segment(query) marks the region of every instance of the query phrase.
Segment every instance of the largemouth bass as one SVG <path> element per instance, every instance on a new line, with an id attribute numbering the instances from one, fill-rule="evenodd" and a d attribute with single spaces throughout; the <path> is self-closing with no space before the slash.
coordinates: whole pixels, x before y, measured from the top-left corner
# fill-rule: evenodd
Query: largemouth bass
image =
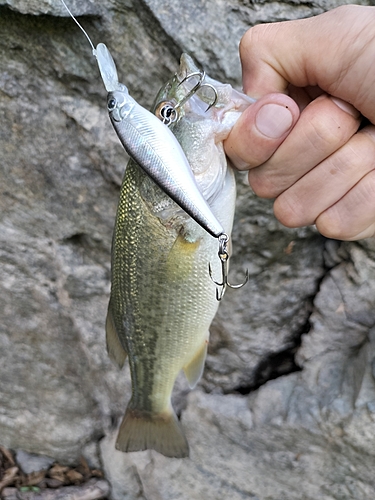
<path id="1" fill-rule="evenodd" d="M 112 284 L 106 324 L 107 346 L 110 357 L 121 367 L 128 355 L 132 381 L 132 395 L 119 431 L 116 447 L 125 452 L 153 449 L 169 457 L 186 457 L 189 453 L 189 447 L 171 403 L 171 394 L 178 373 L 183 370 L 192 389 L 202 376 L 209 337 L 209 328 L 218 306 L 215 294 L 215 286 L 209 277 L 208 266 L 210 262 L 215 276 L 220 276 L 217 239 L 210 235 L 165 194 L 134 160 L 130 160 L 124 176 L 116 218 L 112 251 Z M 249 99 L 231 87 L 206 77 L 205 81 L 216 88 L 218 102 L 206 112 L 208 98 L 205 91 L 194 93 L 179 110 L 179 119 L 171 127 L 186 155 L 200 190 L 227 235 L 231 233 L 236 195 L 234 175 L 226 160 L 223 143 L 240 114 L 249 104 Z M 188 76 L 199 70 L 186 54 L 181 57 L 180 70 L 157 95 L 155 109 L 164 101 L 180 102 L 189 91 Z"/>

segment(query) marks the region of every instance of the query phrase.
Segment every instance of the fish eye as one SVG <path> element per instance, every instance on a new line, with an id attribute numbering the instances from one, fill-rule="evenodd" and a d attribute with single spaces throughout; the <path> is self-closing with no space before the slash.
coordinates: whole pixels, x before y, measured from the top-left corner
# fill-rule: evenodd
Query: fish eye
<path id="1" fill-rule="evenodd" d="M 177 121 L 178 117 L 178 113 L 176 108 L 173 102 L 171 101 L 164 101 L 160 103 L 159 103 L 156 108 L 155 110 L 155 114 L 164 124 L 169 125 L 174 122 Z"/>
<path id="2" fill-rule="evenodd" d="M 110 98 L 112 99 L 109 99 L 107 106 L 109 111 L 111 111 L 115 109 L 117 103 L 115 98 Z"/>

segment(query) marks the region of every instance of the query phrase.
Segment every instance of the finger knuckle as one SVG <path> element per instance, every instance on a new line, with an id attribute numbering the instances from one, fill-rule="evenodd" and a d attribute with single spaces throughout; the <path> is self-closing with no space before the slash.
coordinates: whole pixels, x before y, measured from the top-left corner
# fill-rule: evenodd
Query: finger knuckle
<path id="1" fill-rule="evenodd" d="M 358 189 L 356 189 L 357 196 L 356 201 L 357 205 L 366 208 L 371 213 L 375 213 L 375 170 L 373 170 L 364 176 L 358 184 Z"/>
<path id="2" fill-rule="evenodd" d="M 280 188 L 275 184 L 270 176 L 262 172 L 260 173 L 255 169 L 249 171 L 248 177 L 250 186 L 256 195 L 262 198 L 275 198 L 280 192 Z"/>
<path id="3" fill-rule="evenodd" d="M 375 220 L 375 171 L 373 170 L 362 178 L 360 182 L 340 201 L 319 215 L 315 222 L 316 226 L 320 233 L 329 238 L 343 240 L 354 240 L 371 236 L 371 231 L 374 226 Z"/>
<path id="4" fill-rule="evenodd" d="M 344 143 L 347 138 L 348 133 L 347 130 L 331 120 L 322 120 L 317 116 L 312 118 L 309 124 L 308 138 L 310 142 L 314 147 L 314 149 L 320 151 L 324 154 L 331 151 Z M 350 134 L 354 132 L 354 129 Z"/>
<path id="5" fill-rule="evenodd" d="M 274 205 L 274 212 L 275 216 L 284 226 L 292 228 L 299 227 L 306 225 L 306 220 L 304 212 L 304 208 L 299 199 L 293 196 L 288 195 L 286 192 L 276 198 Z"/>
<path id="6" fill-rule="evenodd" d="M 339 213 L 331 211 L 324 212 L 316 219 L 315 223 L 316 227 L 321 234 L 326 237 L 331 239 L 344 240 L 350 239 L 351 235 L 348 231 L 346 226 L 341 218 Z"/>
<path id="7" fill-rule="evenodd" d="M 264 24 L 262 25 L 257 25 L 249 29 L 243 36 L 240 42 L 239 49 L 240 54 L 241 58 L 247 57 L 245 58 L 251 57 L 251 54 L 257 52 L 262 45 L 262 41 L 265 37 L 268 30 L 268 24 Z"/>
<path id="8" fill-rule="evenodd" d="M 338 174 L 342 177 L 346 177 L 351 183 L 357 182 L 361 176 L 375 169 L 375 137 L 370 137 L 365 131 L 361 131 L 353 136 L 351 140 L 342 148 L 338 150 L 336 154 L 331 155 L 327 162 L 330 168 L 330 173 L 331 177 L 336 177 Z"/>
<path id="9" fill-rule="evenodd" d="M 335 179 L 338 175 L 350 177 L 353 171 L 360 171 L 364 163 L 364 159 L 361 154 L 358 150 L 348 146 L 341 152 L 340 150 L 339 154 L 333 155 L 327 160 L 330 170 L 330 176 Z"/>

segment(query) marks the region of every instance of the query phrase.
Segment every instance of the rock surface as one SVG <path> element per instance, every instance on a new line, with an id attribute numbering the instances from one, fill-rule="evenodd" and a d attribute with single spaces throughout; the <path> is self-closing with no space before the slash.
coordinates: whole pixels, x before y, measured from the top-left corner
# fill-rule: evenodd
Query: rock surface
<path id="1" fill-rule="evenodd" d="M 104 480 L 91 480 L 82 486 L 69 486 L 56 489 L 48 489 L 37 492 L 26 492 L 20 491 L 15 488 L 7 488 L 3 491 L 2 500 L 106 500 L 110 491 L 110 485 Z"/>
<path id="2" fill-rule="evenodd" d="M 287 230 L 274 220 L 271 203 L 252 196 L 242 174 L 238 176 L 238 198 L 231 277 L 240 279 L 247 266 L 251 281 L 241 292 L 227 293 L 212 327 L 210 348 L 205 374 L 198 388 L 189 394 L 183 376 L 177 381 L 174 399 L 191 445 L 191 459 L 173 461 L 151 452 L 124 455 L 114 450 L 115 431 L 130 394 L 128 367 L 121 372 L 112 365 L 105 352 L 104 325 L 109 289 L 111 235 L 121 179 L 127 159 L 111 128 L 105 108 L 105 92 L 87 41 L 57 0 L 0 0 L 0 318 L 0 445 L 46 456 L 67 463 L 76 463 L 82 453 L 93 467 L 102 462 L 112 486 L 112 499 L 205 499 L 313 500 L 375 499 L 373 468 L 375 464 L 375 242 L 342 243 L 323 240 L 313 229 Z M 136 0 L 92 2 L 72 0 L 69 4 L 95 43 L 106 42 L 117 62 L 120 78 L 139 102 L 149 107 L 158 89 L 176 69 L 181 51 L 188 51 L 211 76 L 240 86 L 240 70 L 237 49 L 241 36 L 251 24 L 315 15 L 346 1 L 286 2 L 212 0 L 187 2 L 158 0 Z"/>
<path id="3" fill-rule="evenodd" d="M 15 457 L 16 461 L 23 473 L 28 474 L 45 470 L 50 468 L 55 460 L 50 457 L 28 453 L 23 450 L 17 450 Z"/>

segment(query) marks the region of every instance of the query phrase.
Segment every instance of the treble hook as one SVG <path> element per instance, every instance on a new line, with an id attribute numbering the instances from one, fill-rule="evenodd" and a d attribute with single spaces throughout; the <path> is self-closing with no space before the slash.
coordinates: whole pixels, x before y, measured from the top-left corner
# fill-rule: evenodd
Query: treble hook
<path id="1" fill-rule="evenodd" d="M 176 110 L 184 105 L 197 91 L 202 85 L 202 83 L 205 77 L 205 72 L 203 71 L 198 71 L 189 74 L 184 77 L 179 83 L 177 87 L 177 88 L 181 86 L 181 85 L 189 79 L 195 76 L 196 76 L 200 77 L 198 81 L 188 93 L 174 106 L 175 111 Z"/>
<path id="2" fill-rule="evenodd" d="M 200 88 L 205 77 L 205 72 L 197 71 L 185 76 L 179 83 L 177 86 L 177 88 L 181 86 L 184 82 L 191 78 L 195 76 L 199 77 L 198 81 L 193 87 L 181 100 L 177 102 L 173 101 L 164 101 L 158 104 L 155 111 L 156 116 L 166 125 L 169 126 L 177 121 L 179 117 L 179 113 L 178 111 L 197 91 Z"/>
<path id="3" fill-rule="evenodd" d="M 218 100 L 218 94 L 216 88 L 212 85 L 208 83 L 204 82 L 205 76 L 206 76 L 204 71 L 197 71 L 186 75 L 184 79 L 178 84 L 178 87 L 182 85 L 186 81 L 191 78 L 195 76 L 199 76 L 199 80 L 197 83 L 182 100 L 177 103 L 174 107 L 175 110 L 182 106 L 196 93 L 204 87 L 207 87 L 213 90 L 214 94 L 214 98 L 205 111 L 206 113 L 211 107 L 215 106 Z"/>
<path id="4" fill-rule="evenodd" d="M 222 278 L 222 282 L 218 282 L 213 279 L 212 272 L 211 264 L 209 262 L 209 274 L 212 281 L 219 287 L 222 289 L 219 292 L 219 288 L 216 288 L 216 298 L 219 302 L 223 297 L 227 287 L 234 289 L 238 289 L 244 286 L 247 282 L 249 277 L 248 274 L 248 270 L 246 270 L 245 279 L 243 283 L 237 285 L 233 285 L 229 283 L 228 278 L 228 262 L 229 256 L 227 247 L 228 245 L 229 238 L 227 234 L 223 233 L 218 237 L 219 243 L 219 248 L 218 255 L 220 259 L 221 263 Z"/>
<path id="5" fill-rule="evenodd" d="M 218 93 L 215 87 L 212 85 L 208 83 L 202 83 L 199 89 L 197 90 L 201 90 L 203 87 L 207 87 L 213 90 L 214 94 L 214 100 L 209 105 L 205 111 L 206 112 L 214 106 L 215 106 L 218 100 Z"/>

